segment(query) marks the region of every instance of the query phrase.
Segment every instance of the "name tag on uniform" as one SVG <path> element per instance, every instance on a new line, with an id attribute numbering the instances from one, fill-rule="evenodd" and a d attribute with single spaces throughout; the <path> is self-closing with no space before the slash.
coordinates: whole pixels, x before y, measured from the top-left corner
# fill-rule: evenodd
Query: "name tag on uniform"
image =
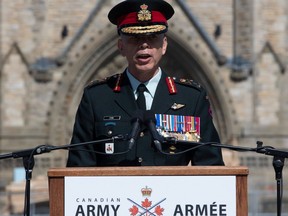
<path id="1" fill-rule="evenodd" d="M 122 119 L 121 118 L 121 116 L 104 116 L 103 119 L 105 121 L 118 120 Z"/>

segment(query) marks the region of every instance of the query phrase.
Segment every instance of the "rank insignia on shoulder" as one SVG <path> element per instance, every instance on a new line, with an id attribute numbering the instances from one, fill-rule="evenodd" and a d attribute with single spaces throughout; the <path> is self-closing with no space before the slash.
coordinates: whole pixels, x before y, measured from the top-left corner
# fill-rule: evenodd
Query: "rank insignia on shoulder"
<path id="1" fill-rule="evenodd" d="M 201 85 L 197 82 L 191 79 L 186 79 L 180 78 L 182 79 L 176 79 L 175 82 L 185 85 L 194 87 L 200 89 L 201 87 Z"/>
<path id="2" fill-rule="evenodd" d="M 171 109 L 176 110 L 180 109 L 186 106 L 184 105 L 186 104 L 180 104 L 174 103 L 171 107 Z"/>
<path id="3" fill-rule="evenodd" d="M 108 79 L 104 79 L 100 80 L 94 80 L 90 82 L 85 86 L 88 87 L 88 88 L 93 86 L 102 84 L 106 82 L 107 80 Z"/>
<path id="4" fill-rule="evenodd" d="M 188 116 L 173 115 L 161 114 L 155 114 L 156 120 L 156 127 L 159 134 L 165 137 L 173 137 L 179 140 L 182 140 L 198 142 L 200 141 L 200 117 Z"/>

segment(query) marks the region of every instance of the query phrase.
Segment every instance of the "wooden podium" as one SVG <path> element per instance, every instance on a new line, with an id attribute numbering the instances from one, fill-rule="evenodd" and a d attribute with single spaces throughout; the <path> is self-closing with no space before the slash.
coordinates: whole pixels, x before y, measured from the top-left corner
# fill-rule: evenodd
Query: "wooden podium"
<path id="1" fill-rule="evenodd" d="M 78 176 L 82 176 L 87 177 L 92 176 L 101 177 L 105 176 L 112 177 L 120 176 L 131 177 L 135 176 L 139 177 L 150 176 L 193 176 L 215 176 L 234 176 L 236 179 L 236 216 L 248 216 L 247 184 L 248 168 L 246 167 L 208 166 L 167 166 L 161 167 L 106 167 L 84 168 L 53 168 L 48 171 L 49 187 L 50 212 L 50 216 L 64 216 L 64 207 L 65 199 L 64 201 L 65 187 L 65 177 Z"/>

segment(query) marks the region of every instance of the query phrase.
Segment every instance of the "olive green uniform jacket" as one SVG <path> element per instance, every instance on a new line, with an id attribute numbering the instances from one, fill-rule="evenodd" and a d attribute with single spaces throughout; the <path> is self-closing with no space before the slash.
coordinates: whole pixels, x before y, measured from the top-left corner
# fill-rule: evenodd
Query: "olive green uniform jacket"
<path id="1" fill-rule="evenodd" d="M 131 119 L 137 107 L 133 91 L 126 73 L 124 71 L 120 85 L 116 75 L 108 78 L 104 81 L 92 83 L 85 88 L 76 116 L 71 144 L 79 143 L 110 138 L 114 136 L 130 134 L 131 128 Z M 131 150 L 127 153 L 128 145 L 128 141 L 115 141 L 114 145 L 114 154 L 105 154 L 107 144 L 103 143 L 97 143 L 75 147 L 70 149 L 67 163 L 67 167 L 82 166 L 167 166 L 186 165 L 190 163 L 193 165 L 224 165 L 222 157 L 221 149 L 210 145 L 204 146 L 182 154 L 178 152 L 188 149 L 180 146 L 176 146 L 175 154 L 166 155 L 158 151 L 154 144 L 148 129 L 144 127 L 142 129 L 144 136 L 140 136 Z M 177 90 L 176 94 L 170 94 L 165 79 L 168 76 L 162 71 L 162 76 L 156 90 L 151 109 L 156 114 L 164 114 L 200 117 L 201 133 L 201 138 L 200 142 L 220 142 L 218 134 L 213 124 L 210 109 L 210 105 L 205 90 L 198 84 L 190 80 L 179 80 L 175 79 L 174 83 Z M 184 105 L 182 108 L 176 109 L 171 108 L 174 103 Z M 169 146 L 163 143 L 163 151 L 169 152 Z M 120 91 L 114 91 L 115 85 L 119 85 Z M 127 152 L 122 154 L 121 152 Z"/>

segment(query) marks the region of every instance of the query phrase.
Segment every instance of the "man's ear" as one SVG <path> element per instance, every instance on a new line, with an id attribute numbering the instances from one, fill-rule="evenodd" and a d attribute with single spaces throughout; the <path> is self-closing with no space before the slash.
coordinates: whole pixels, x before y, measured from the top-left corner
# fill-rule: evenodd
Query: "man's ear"
<path id="1" fill-rule="evenodd" d="M 162 51 L 162 55 L 165 55 L 166 51 L 167 51 L 168 41 L 166 36 L 164 36 L 163 40 Z"/>
<path id="2" fill-rule="evenodd" d="M 123 49 L 124 51 L 123 46 L 123 42 L 121 38 L 119 38 L 118 40 L 117 47 L 118 45 L 118 49 L 123 57 L 124 56 L 125 56 L 124 52 Z"/>

